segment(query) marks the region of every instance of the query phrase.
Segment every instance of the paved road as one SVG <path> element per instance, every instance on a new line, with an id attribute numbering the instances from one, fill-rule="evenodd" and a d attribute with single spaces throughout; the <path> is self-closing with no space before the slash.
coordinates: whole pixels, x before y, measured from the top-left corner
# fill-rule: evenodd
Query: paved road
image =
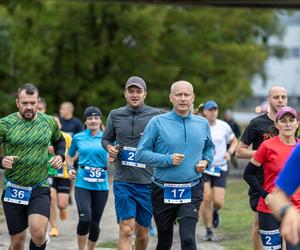
<path id="1" fill-rule="evenodd" d="M 77 249 L 76 244 L 76 235 L 77 213 L 75 204 L 69 207 L 69 217 L 65 222 L 59 222 L 60 237 L 55 238 L 51 238 L 51 242 L 48 244 L 47 249 L 52 250 L 72 250 Z M 99 242 L 106 242 L 111 241 L 116 242 L 118 237 L 118 227 L 115 219 L 114 204 L 112 192 L 110 192 L 109 199 L 105 209 L 101 224 L 101 230 Z M 197 241 L 198 249 L 213 250 L 224 250 L 224 248 L 218 245 L 218 241 L 221 237 L 220 235 L 216 235 L 216 241 L 211 243 L 204 242 L 202 239 L 204 232 L 202 226 L 198 225 L 197 230 Z M 5 221 L 1 220 L 0 223 L 0 250 L 7 250 L 9 245 L 9 236 L 7 232 Z M 178 226 L 175 226 L 174 242 L 172 250 L 180 250 L 180 244 L 178 234 Z M 151 250 L 155 249 L 156 244 L 157 240 L 156 237 L 151 237 L 148 249 Z M 104 250 L 104 248 L 96 248 L 99 250 Z M 28 250 L 28 247 L 24 248 Z"/>

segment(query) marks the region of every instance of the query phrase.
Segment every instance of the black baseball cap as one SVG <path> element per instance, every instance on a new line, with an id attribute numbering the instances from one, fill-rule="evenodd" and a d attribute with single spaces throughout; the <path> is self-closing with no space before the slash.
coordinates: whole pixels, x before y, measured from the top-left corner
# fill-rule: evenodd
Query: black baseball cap
<path id="1" fill-rule="evenodd" d="M 85 121 L 88 117 L 93 116 L 98 116 L 102 117 L 102 113 L 100 109 L 94 106 L 90 106 L 86 108 L 83 114 L 83 117 Z"/>

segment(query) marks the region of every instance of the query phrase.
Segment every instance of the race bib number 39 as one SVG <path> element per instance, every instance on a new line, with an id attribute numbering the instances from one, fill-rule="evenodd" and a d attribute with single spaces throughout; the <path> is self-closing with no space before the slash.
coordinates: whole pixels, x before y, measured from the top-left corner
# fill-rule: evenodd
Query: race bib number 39
<path id="1" fill-rule="evenodd" d="M 87 167 L 87 165 L 84 169 L 84 177 L 83 179 L 89 182 L 104 182 L 105 180 L 105 173 L 104 169 L 100 168 Z"/>
<path id="2" fill-rule="evenodd" d="M 185 203 L 190 203 L 191 201 L 191 185 L 190 183 L 186 184 L 181 184 L 165 183 L 164 186 L 164 203 L 178 204 Z"/>
<path id="3" fill-rule="evenodd" d="M 145 168 L 146 166 L 147 165 L 136 162 L 135 157 L 136 152 L 136 148 L 132 147 L 123 147 L 123 150 L 121 154 L 122 158 L 122 165 L 128 166 L 141 168 Z"/>
<path id="4" fill-rule="evenodd" d="M 14 184 L 8 181 L 7 186 L 5 191 L 5 195 L 3 201 L 11 203 L 26 205 L 28 205 L 29 201 L 31 195 L 32 187 L 25 187 Z"/>

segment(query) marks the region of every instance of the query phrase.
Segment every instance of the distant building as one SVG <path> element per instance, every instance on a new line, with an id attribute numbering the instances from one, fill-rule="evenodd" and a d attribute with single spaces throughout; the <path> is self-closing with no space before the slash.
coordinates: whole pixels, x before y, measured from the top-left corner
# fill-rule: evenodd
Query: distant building
<path id="1" fill-rule="evenodd" d="M 276 58 L 274 55 L 270 55 L 268 60 L 266 61 L 265 66 L 267 77 L 265 81 L 263 80 L 261 76 L 257 75 L 253 78 L 252 88 L 253 92 L 253 96 L 242 100 L 239 104 L 236 112 L 234 112 L 234 117 L 236 121 L 245 126 L 253 117 L 258 116 L 258 112 L 266 112 L 268 108 L 267 105 L 267 98 L 269 88 L 274 85 L 282 85 L 287 89 L 289 98 L 289 105 L 300 111 L 300 11 L 295 11 L 292 16 L 282 15 L 281 18 L 282 23 L 285 29 L 285 33 L 281 40 L 276 37 L 271 37 L 269 40 L 269 44 L 274 46 L 279 45 L 286 49 L 286 54 L 284 58 L 280 59 Z"/>
<path id="2" fill-rule="evenodd" d="M 289 97 L 289 105 L 300 108 L 300 11 L 296 11 L 293 15 L 289 16 L 285 15 L 281 17 L 282 22 L 285 27 L 285 33 L 281 41 L 277 38 L 270 38 L 269 43 L 271 45 L 280 45 L 286 48 L 287 52 L 286 56 L 282 59 L 279 59 L 271 55 L 265 64 L 267 75 L 266 83 L 262 81 L 264 80 L 259 76 L 255 76 L 253 82 L 252 88 L 256 101 L 262 102 L 265 98 L 268 92 L 268 90 L 272 85 L 277 84 L 284 86 L 287 89 Z"/>

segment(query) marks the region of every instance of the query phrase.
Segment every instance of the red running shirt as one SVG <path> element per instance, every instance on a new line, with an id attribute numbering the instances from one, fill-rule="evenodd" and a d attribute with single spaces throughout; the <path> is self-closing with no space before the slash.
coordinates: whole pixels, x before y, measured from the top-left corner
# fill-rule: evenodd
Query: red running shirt
<path id="1" fill-rule="evenodd" d="M 257 162 L 261 163 L 264 171 L 264 178 L 263 187 L 268 193 L 272 192 L 275 186 L 275 182 L 281 170 L 284 166 L 286 162 L 296 145 L 289 145 L 282 143 L 278 136 L 276 136 L 263 142 L 258 149 L 254 155 L 254 158 Z M 260 197 L 257 207 L 257 211 L 267 213 L 271 213 L 271 212 L 267 205 L 262 197 Z M 298 190 L 291 198 L 291 200 L 298 209 L 300 209 L 300 193 Z"/>

